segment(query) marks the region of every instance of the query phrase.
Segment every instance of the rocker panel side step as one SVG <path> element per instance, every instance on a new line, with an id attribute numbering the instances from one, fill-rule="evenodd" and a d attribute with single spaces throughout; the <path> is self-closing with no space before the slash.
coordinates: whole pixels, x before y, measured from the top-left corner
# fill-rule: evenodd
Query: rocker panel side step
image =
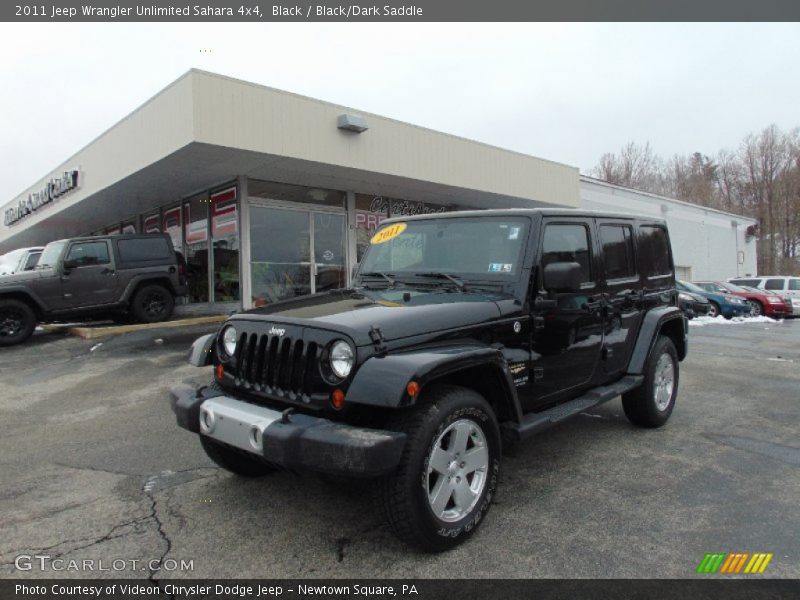
<path id="1" fill-rule="evenodd" d="M 504 435 L 513 440 L 524 440 L 539 432 L 551 427 L 572 416 L 617 397 L 641 385 L 644 379 L 643 375 L 628 375 L 612 384 L 596 388 L 579 397 L 543 411 L 526 415 L 521 423 L 505 422 L 501 424 Z"/>

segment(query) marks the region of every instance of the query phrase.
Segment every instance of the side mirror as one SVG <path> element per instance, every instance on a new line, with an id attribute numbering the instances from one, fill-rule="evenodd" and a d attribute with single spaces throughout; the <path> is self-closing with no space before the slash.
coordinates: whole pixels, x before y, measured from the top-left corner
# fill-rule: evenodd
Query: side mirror
<path id="1" fill-rule="evenodd" d="M 556 262 L 547 265 L 544 270 L 543 275 L 543 284 L 546 291 L 553 292 L 576 292 L 580 291 L 582 275 L 580 263 L 574 262 Z"/>
<path id="2" fill-rule="evenodd" d="M 64 269 L 67 270 L 71 270 L 76 268 L 80 265 L 76 259 L 71 259 L 69 260 L 64 260 L 63 265 Z"/>

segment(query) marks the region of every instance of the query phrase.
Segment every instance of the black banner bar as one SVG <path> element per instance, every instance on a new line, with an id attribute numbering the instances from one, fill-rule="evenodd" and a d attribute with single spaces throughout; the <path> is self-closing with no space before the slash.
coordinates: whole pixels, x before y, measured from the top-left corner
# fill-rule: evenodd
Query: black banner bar
<path id="1" fill-rule="evenodd" d="M 223 0 L 189 1 L 145 0 L 141 2 L 86 0 L 63 0 L 59 2 L 4 2 L 0 4 L 0 21 L 21 22 L 288 22 L 312 21 L 327 22 L 508 22 L 516 21 L 563 22 L 613 21 L 618 22 L 731 22 L 754 21 L 800 21 L 800 2 L 795 0 L 621 0 L 381 0 L 373 3 L 368 0 L 354 3 L 346 0 L 300 0 L 296 1 Z"/>
<path id="2" fill-rule="evenodd" d="M 7 600 L 164 600 L 261 600 L 313 598 L 333 599 L 346 598 L 382 600 L 397 598 L 429 600 L 438 598 L 496 600 L 531 598 L 538 600 L 571 599 L 611 599 L 618 600 L 675 598 L 698 600 L 780 600 L 800 597 L 800 580 L 759 579 L 738 577 L 682 580 L 493 580 L 487 579 L 409 580 L 163 580 L 156 582 L 145 580 L 90 580 L 82 579 L 46 580 L 0 580 L 0 598 Z"/>

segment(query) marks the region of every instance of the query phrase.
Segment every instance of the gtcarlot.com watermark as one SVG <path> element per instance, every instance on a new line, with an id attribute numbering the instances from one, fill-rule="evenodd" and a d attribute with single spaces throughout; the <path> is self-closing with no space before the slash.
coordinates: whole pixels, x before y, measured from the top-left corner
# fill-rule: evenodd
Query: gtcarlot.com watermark
<path id="1" fill-rule="evenodd" d="M 194 559 L 154 559 L 148 560 L 115 558 L 117 559 L 68 559 L 55 557 L 45 554 L 36 554 L 30 555 L 24 554 L 16 557 L 14 563 L 16 569 L 20 571 L 91 572 L 102 572 L 144 571 L 148 572 L 167 571 L 194 571 Z"/>

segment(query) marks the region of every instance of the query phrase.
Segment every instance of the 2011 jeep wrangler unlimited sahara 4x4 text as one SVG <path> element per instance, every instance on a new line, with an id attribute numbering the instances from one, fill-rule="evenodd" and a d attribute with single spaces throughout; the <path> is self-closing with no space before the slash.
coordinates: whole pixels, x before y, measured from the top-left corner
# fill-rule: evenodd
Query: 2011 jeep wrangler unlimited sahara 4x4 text
<path id="1" fill-rule="evenodd" d="M 213 365 L 214 381 L 198 388 L 181 384 L 170 391 L 179 426 L 198 434 L 208 456 L 220 466 L 242 476 L 259 476 L 277 467 L 338 475 L 374 477 L 390 528 L 402 539 L 434 552 L 449 548 L 468 538 L 488 510 L 498 481 L 502 444 L 512 444 L 620 394 L 626 416 L 644 428 L 664 425 L 675 407 L 680 362 L 687 353 L 687 325 L 677 303 L 668 231 L 663 221 L 620 215 L 549 209 L 545 210 L 495 210 L 387 220 L 372 238 L 351 288 L 291 299 L 229 317 L 217 333 L 199 338 L 189 352 L 192 365 Z"/>
<path id="2" fill-rule="evenodd" d="M 186 294 L 186 287 L 177 256 L 167 234 L 125 234 L 121 235 L 99 236 L 54 241 L 44 247 L 36 267 L 31 270 L 0 277 L 0 347 L 24 342 L 33 332 L 37 322 L 49 322 L 86 317 L 107 317 L 122 321 L 158 322 L 169 318 L 174 307 L 174 297 Z"/>

